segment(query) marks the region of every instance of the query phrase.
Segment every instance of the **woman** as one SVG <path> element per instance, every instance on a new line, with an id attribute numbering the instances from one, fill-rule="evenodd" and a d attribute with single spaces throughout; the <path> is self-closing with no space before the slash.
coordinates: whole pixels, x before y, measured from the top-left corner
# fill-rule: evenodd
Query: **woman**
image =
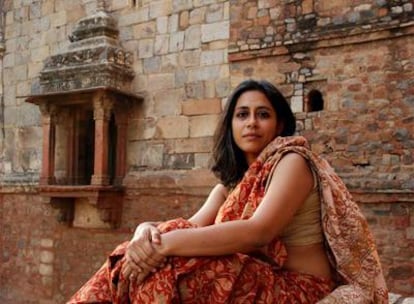
<path id="1" fill-rule="evenodd" d="M 309 151 L 305 138 L 292 136 L 295 131 L 295 119 L 286 100 L 273 85 L 265 81 L 248 80 L 241 83 L 229 98 L 222 121 L 218 126 L 213 154 L 213 171 L 221 181 L 212 191 L 201 209 L 188 220 L 177 219 L 163 223 L 146 223 L 139 225 L 131 241 L 121 245 L 112 253 L 107 262 L 72 298 L 68 303 L 317 303 L 373 303 L 387 303 L 387 293 L 375 246 L 364 219 L 340 180 L 326 163 Z"/>

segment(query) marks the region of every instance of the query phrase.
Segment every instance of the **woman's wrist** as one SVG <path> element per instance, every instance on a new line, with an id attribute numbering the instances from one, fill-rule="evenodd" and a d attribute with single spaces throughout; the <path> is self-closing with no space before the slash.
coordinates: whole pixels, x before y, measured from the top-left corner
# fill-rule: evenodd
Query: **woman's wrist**
<path id="1" fill-rule="evenodd" d="M 161 242 L 158 244 L 153 244 L 154 248 L 156 249 L 158 253 L 166 257 L 167 257 L 171 255 L 170 249 L 168 245 L 168 240 L 166 240 L 165 235 L 161 235 Z"/>

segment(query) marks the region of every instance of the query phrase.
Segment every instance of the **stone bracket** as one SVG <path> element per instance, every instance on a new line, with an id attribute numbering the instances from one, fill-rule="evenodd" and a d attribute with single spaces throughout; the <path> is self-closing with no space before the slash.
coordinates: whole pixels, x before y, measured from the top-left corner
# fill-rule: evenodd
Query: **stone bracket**
<path id="1" fill-rule="evenodd" d="M 75 227 L 84 228 L 115 228 L 119 227 L 121 220 L 124 195 L 124 191 L 123 187 L 105 186 L 71 186 L 50 185 L 39 187 L 39 192 L 44 198 L 44 203 L 49 203 L 55 208 L 59 209 L 58 221 Z"/>

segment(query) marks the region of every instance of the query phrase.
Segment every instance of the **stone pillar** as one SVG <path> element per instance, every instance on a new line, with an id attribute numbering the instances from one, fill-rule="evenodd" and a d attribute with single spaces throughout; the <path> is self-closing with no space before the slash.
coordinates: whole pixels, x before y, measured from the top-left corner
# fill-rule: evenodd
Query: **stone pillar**
<path id="1" fill-rule="evenodd" d="M 66 120 L 67 126 L 67 144 L 66 142 L 68 152 L 66 160 L 66 170 L 67 184 L 71 185 L 79 183 L 78 182 L 77 178 L 78 174 L 79 150 L 78 140 L 79 134 L 77 126 L 78 115 L 79 113 L 75 110 L 69 110 L 67 121 Z"/>
<path id="2" fill-rule="evenodd" d="M 95 143 L 94 166 L 94 173 L 92 177 L 91 184 L 94 185 L 109 185 L 108 162 L 108 137 L 109 124 L 113 103 L 110 97 L 106 92 L 101 90 L 95 93 L 93 97 L 94 116 L 95 124 Z"/>
<path id="3" fill-rule="evenodd" d="M 40 105 L 40 109 L 42 116 L 43 141 L 42 146 L 43 151 L 42 158 L 42 165 L 40 178 L 39 185 L 49 185 L 55 183 L 55 178 L 54 174 L 55 170 L 55 132 L 56 108 L 52 106 L 45 104 Z"/>
<path id="4" fill-rule="evenodd" d="M 126 155 L 127 139 L 128 117 L 128 113 L 126 108 L 124 108 L 115 110 L 115 120 L 117 131 L 116 154 L 116 159 L 115 178 L 114 185 L 122 185 L 123 179 L 125 175 L 126 171 Z"/>

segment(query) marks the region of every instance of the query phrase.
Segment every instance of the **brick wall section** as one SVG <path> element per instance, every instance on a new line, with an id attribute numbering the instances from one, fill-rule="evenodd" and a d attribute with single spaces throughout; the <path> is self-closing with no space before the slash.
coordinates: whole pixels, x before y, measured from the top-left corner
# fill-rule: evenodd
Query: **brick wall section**
<path id="1" fill-rule="evenodd" d="M 116 230 L 71 228 L 63 221 L 58 207 L 43 203 L 42 198 L 30 192 L 24 195 L 12 192 L 23 192 L 20 188 L 2 188 L 3 193 L 0 197 L 0 242 L 1 248 L 0 263 L 0 302 L 5 304 L 10 303 L 18 304 L 29 303 L 64 303 L 105 261 L 105 257 L 120 243 L 129 239 L 137 224 L 147 220 L 165 220 L 176 217 L 191 215 L 199 208 L 209 190 L 204 185 L 209 181 L 196 179 L 195 175 L 206 174 L 198 173 L 181 176 L 177 173 L 162 177 L 149 175 L 145 177 L 130 179 L 123 210 L 122 227 Z M 191 190 L 183 191 L 183 184 L 190 185 Z"/>
<path id="2" fill-rule="evenodd" d="M 378 248 L 382 261 L 384 272 L 388 279 L 387 283 L 390 290 L 394 290 L 409 295 L 413 295 L 414 277 L 413 249 L 414 247 L 414 231 L 413 227 L 414 213 L 414 204 L 395 201 L 389 204 L 379 203 L 362 205 L 362 210 L 366 216 L 370 226 L 375 234 Z"/>
<path id="3" fill-rule="evenodd" d="M 3 214 L 1 225 L 1 237 L 2 249 L 1 253 L 0 282 L 1 289 L 0 297 L 1 303 L 63 303 L 73 291 L 94 271 L 105 261 L 105 254 L 110 252 L 116 244 L 126 239 L 128 235 L 122 232 L 67 229 L 66 224 L 59 222 L 59 214 L 57 209 L 43 203 L 40 198 L 33 195 L 25 195 L 11 194 L 4 197 L 1 207 Z"/>
<path id="4" fill-rule="evenodd" d="M 231 25 L 232 23 L 231 40 L 229 52 L 237 52 L 261 50 L 274 47 L 292 45 L 290 44 L 316 41 L 323 37 L 329 37 L 333 35 L 347 36 L 351 32 L 353 34 L 393 27 L 412 21 L 414 10 L 412 1 L 407 0 L 387 1 L 364 1 L 342 0 L 338 1 L 320 0 L 284 1 L 285 5 L 280 5 L 278 1 L 268 0 L 245 1 L 232 5 Z"/>

